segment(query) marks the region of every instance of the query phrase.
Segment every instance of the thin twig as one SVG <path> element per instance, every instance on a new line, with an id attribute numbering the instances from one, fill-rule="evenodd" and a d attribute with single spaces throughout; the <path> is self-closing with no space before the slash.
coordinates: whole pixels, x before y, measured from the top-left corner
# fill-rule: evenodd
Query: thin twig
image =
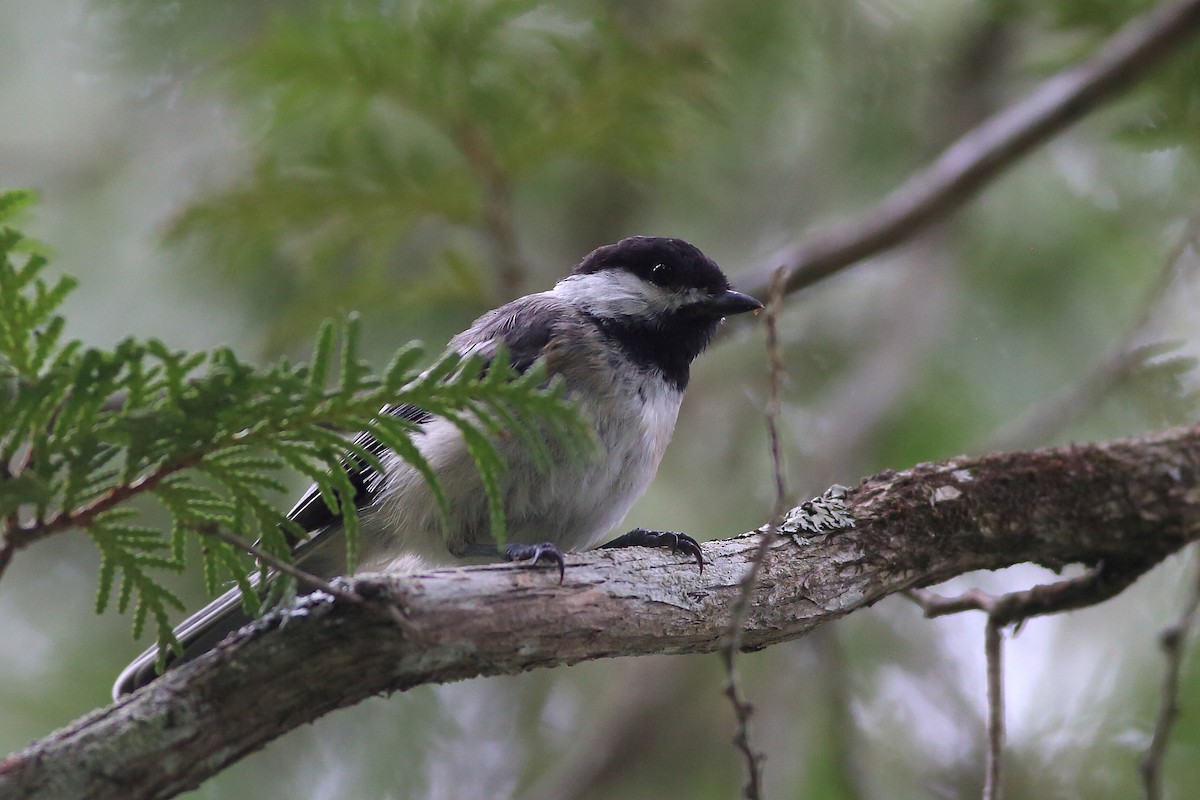
<path id="1" fill-rule="evenodd" d="M 980 590 L 974 589 L 968 590 L 959 595 L 951 597 L 942 596 L 923 588 L 914 588 L 905 592 L 905 596 L 921 608 L 926 618 L 932 618 L 959 613 L 970 610 L 988 611 L 992 606 L 992 597 Z"/>
<path id="2" fill-rule="evenodd" d="M 987 665 L 987 693 L 988 711 L 987 734 L 987 753 L 984 786 L 982 796 L 983 800 L 999 800 L 1001 791 L 1002 750 L 1005 734 L 1002 650 L 1003 638 L 1002 627 L 989 615 L 985 628 L 985 650 Z"/>
<path id="3" fill-rule="evenodd" d="M 74 528 L 87 527 L 99 515 L 140 494 L 151 490 L 165 479 L 196 464 L 204 457 L 205 453 L 195 453 L 175 461 L 161 465 L 130 482 L 114 486 L 100 496 L 83 506 L 75 509 L 61 509 L 47 520 L 38 519 L 26 525 L 16 527 L 6 531 L 4 545 L 19 550 L 52 535 Z"/>
<path id="4" fill-rule="evenodd" d="M 906 241 L 963 205 L 1001 172 L 1138 79 L 1188 37 L 1200 31 L 1200 0 L 1186 0 L 1160 6 L 1128 23 L 1102 45 L 1091 59 L 1052 76 L 1024 99 L 987 119 L 948 147 L 929 166 L 917 172 L 860 218 L 816 234 L 739 277 L 735 282 L 744 292 L 763 292 L 781 264 L 788 272 L 786 292 L 796 292 L 855 263 Z"/>
<path id="5" fill-rule="evenodd" d="M 766 413 L 766 423 L 773 468 L 775 499 L 773 511 L 773 530 L 781 523 L 788 506 L 788 493 L 785 479 L 779 422 L 782 404 L 782 388 L 784 376 L 783 352 L 778 330 L 778 319 L 782 311 L 786 273 L 782 269 L 777 271 L 769 296 L 770 307 L 766 316 L 766 345 L 770 371 Z"/>
<path id="6" fill-rule="evenodd" d="M 196 528 L 199 533 L 222 541 L 251 555 L 256 559 L 278 571 L 295 579 L 303 586 L 322 591 L 341 600 L 357 604 L 365 604 L 364 598 L 357 593 L 337 586 L 277 557 L 257 545 L 246 540 L 215 525 L 206 525 Z"/>
<path id="7" fill-rule="evenodd" d="M 1120 570 L 1100 564 L 1077 577 L 1048 584 L 1037 585 L 1025 590 L 994 596 L 974 588 L 954 597 L 942 596 L 925 589 L 911 589 L 906 592 L 907 597 L 921 607 L 927 619 L 972 610 L 984 611 L 1001 625 L 1020 625 L 1026 620 L 1035 616 L 1062 612 L 1096 604 L 1117 594 L 1145 571 L 1145 565 L 1131 564 Z"/>
<path id="8" fill-rule="evenodd" d="M 768 552 L 787 509 L 787 494 L 779 430 L 783 369 L 782 347 L 778 335 L 778 317 L 782 306 L 785 272 L 779 269 L 772 284 L 766 316 L 766 339 L 769 368 L 769 387 L 765 415 L 773 467 L 776 496 L 771 520 L 761 538 L 749 568 L 739 586 L 739 593 L 731 612 L 731 618 L 721 653 L 726 673 L 725 693 L 733 706 L 737 723 L 733 742 L 745 759 L 748 776 L 742 793 L 746 800 L 758 800 L 762 797 L 761 776 L 762 755 L 755 752 L 750 741 L 748 728 L 753 709 L 743 696 L 736 672 L 735 657 L 741 646 L 742 636 L 752 596 Z"/>
<path id="9" fill-rule="evenodd" d="M 17 503 L 5 518 L 0 540 L 0 578 L 2 578 L 17 551 L 36 539 L 25 542 L 21 520 L 21 506 Z M 14 471 L 7 459 L 0 459 L 0 482 L 20 476 L 33 466 L 35 447 L 30 443 L 25 446 L 25 453 L 16 459 L 19 463 Z M 43 510 L 40 506 L 32 526 L 37 527 L 44 524 Z M 58 415 L 57 409 L 51 416 L 52 421 Z"/>
<path id="10" fill-rule="evenodd" d="M 929 618 L 972 610 L 984 611 L 987 615 L 985 626 L 985 643 L 987 702 L 988 707 L 986 760 L 982 800 L 999 800 L 1002 770 L 1002 752 L 1004 737 L 1003 679 L 1002 672 L 1002 624 L 997 621 L 997 608 L 1002 599 L 978 590 L 969 590 L 956 597 L 943 597 L 922 589 L 912 589 L 906 595 L 919 605 Z"/>
<path id="11" fill-rule="evenodd" d="M 972 610 L 983 611 L 987 616 L 985 627 L 985 651 L 987 666 L 987 697 L 988 707 L 986 763 L 982 800 L 999 800 L 1001 790 L 1002 754 L 1004 739 L 1004 707 L 1002 657 L 1003 628 L 1011 624 L 1018 628 L 1027 619 L 1033 616 L 1064 611 L 1099 602 L 1121 591 L 1143 571 L 1105 570 L 1101 564 L 1078 577 L 997 596 L 975 589 L 968 590 L 957 596 L 945 597 L 921 588 L 910 589 L 904 594 L 922 609 L 928 619 Z"/>
<path id="12" fill-rule="evenodd" d="M 1200 558 L 1196 564 L 1196 575 L 1182 613 L 1176 622 L 1161 633 L 1160 642 L 1165 658 L 1165 665 L 1159 709 L 1150 743 L 1140 758 L 1138 764 L 1146 800 L 1158 800 L 1162 797 L 1161 771 L 1171 734 L 1179 712 L 1178 694 L 1182 664 L 1188 638 L 1195 624 L 1200 605 Z"/>

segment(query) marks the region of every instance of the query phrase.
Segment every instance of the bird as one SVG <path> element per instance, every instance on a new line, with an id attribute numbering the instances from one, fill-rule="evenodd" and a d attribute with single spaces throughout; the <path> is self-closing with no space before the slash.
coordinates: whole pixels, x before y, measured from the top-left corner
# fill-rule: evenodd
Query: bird
<path id="1" fill-rule="evenodd" d="M 618 524 L 651 482 L 672 436 L 693 361 L 707 348 L 725 317 L 763 309 L 762 302 L 735 290 L 719 266 L 695 246 L 677 237 L 631 236 L 593 250 L 549 290 L 526 295 L 483 314 L 449 342 L 449 351 L 490 359 L 502 354 L 519 374 L 541 361 L 548 376 L 557 376 L 592 432 L 596 446 L 586 458 L 553 449 L 551 467 L 543 470 L 519 441 L 498 440 L 497 447 L 506 466 L 499 480 L 506 522 L 503 547 L 491 538 L 487 500 L 477 468 L 457 426 L 411 405 L 383 409 L 416 425 L 415 443 L 435 472 L 452 512 L 446 527 L 436 498 L 420 471 L 363 433 L 355 441 L 377 454 L 382 471 L 348 457 L 344 465 L 355 489 L 360 525 L 358 571 L 406 572 L 491 558 L 557 567 L 560 583 L 564 572 L 563 552 L 592 549 Z M 307 573 L 327 578 L 345 573 L 344 547 L 333 546 L 341 532 L 340 516 L 329 509 L 315 484 L 298 500 L 287 516 L 310 535 L 296 543 L 294 557 Z M 168 668 L 198 656 L 248 621 L 235 587 L 183 622 L 173 631 L 183 653 L 168 656 Z M 665 547 L 693 558 L 702 571 L 704 562 L 699 542 L 686 534 L 636 528 L 601 547 Z M 150 648 L 124 669 L 113 687 L 116 700 L 157 678 L 157 648 Z"/>

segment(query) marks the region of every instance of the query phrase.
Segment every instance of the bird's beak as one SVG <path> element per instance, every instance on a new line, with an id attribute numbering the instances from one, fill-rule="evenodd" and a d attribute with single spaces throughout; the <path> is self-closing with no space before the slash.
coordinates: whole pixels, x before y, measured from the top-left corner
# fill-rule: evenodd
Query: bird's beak
<path id="1" fill-rule="evenodd" d="M 713 299 L 710 307 L 713 312 L 722 316 L 729 316 L 763 309 L 763 304 L 751 296 L 732 290 L 727 291 Z"/>

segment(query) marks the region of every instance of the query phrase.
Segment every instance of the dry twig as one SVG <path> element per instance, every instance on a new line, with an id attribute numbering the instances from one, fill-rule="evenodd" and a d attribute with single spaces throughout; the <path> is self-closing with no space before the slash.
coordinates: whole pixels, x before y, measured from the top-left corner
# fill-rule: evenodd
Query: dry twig
<path id="1" fill-rule="evenodd" d="M 911 589 L 906 594 L 931 618 L 973 610 L 983 611 L 987 616 L 985 627 L 985 651 L 987 667 L 987 692 L 988 708 L 986 761 L 983 800 L 998 800 L 1000 796 L 1002 755 L 1004 736 L 1004 707 L 1002 658 L 1003 628 L 1011 624 L 1018 628 L 1027 619 L 1033 616 L 1060 612 L 1094 604 L 1114 595 L 1130 584 L 1141 572 L 1140 568 L 1132 572 L 1105 570 L 1101 564 L 1078 577 L 1053 583 L 1035 586 L 1027 590 L 996 596 L 974 589 L 953 597 L 945 597 L 923 589 Z"/>
<path id="2" fill-rule="evenodd" d="M 1003 683 L 1003 661 L 1002 652 L 1003 636 L 1001 626 L 989 615 L 985 628 L 985 652 L 987 668 L 986 673 L 988 709 L 987 736 L 987 754 L 984 786 L 982 796 L 983 800 L 999 800 L 1001 789 L 1001 771 L 1005 726 Z"/>
<path id="3" fill-rule="evenodd" d="M 272 554 L 261 547 L 215 525 L 205 525 L 197 528 L 197 533 L 217 539 L 245 552 L 260 562 L 296 580 L 303 591 L 319 590 L 343 601 L 360 604 L 364 602 L 363 598 L 355 592 L 341 588 L 290 563 Z"/>
<path id="4" fill-rule="evenodd" d="M 729 626 L 721 650 L 726 676 L 724 691 L 733 707 L 737 724 L 733 742 L 745 760 L 748 776 L 743 792 L 746 800 L 758 800 L 762 797 L 761 776 L 762 755 L 755 751 L 750 741 L 749 724 L 753 709 L 742 693 L 736 670 L 735 657 L 741 647 L 742 635 L 753 594 L 769 550 L 774 541 L 787 509 L 787 494 L 779 429 L 782 387 L 784 371 L 782 349 L 778 334 L 778 319 L 782 306 L 785 272 L 779 269 L 772 284 L 766 315 L 766 339 L 769 369 L 769 388 L 765 415 L 773 467 L 775 499 L 772 515 L 766 531 L 762 534 L 754 557 L 739 587 L 739 594 L 732 609 Z"/>
<path id="5" fill-rule="evenodd" d="M 1197 615 L 1200 610 L 1200 558 L 1195 566 L 1197 571 L 1183 610 L 1178 620 L 1161 633 L 1160 642 L 1165 658 L 1165 664 L 1159 709 L 1150 743 L 1140 758 L 1138 764 L 1146 800 L 1158 800 L 1162 797 L 1161 772 L 1171 733 L 1179 713 L 1178 697 L 1181 669 L 1186 650 L 1187 640 L 1195 624 Z"/>

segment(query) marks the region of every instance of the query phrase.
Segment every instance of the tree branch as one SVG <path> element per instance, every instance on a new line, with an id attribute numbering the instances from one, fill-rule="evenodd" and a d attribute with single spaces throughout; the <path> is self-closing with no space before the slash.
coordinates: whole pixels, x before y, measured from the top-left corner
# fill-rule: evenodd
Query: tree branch
<path id="1" fill-rule="evenodd" d="M 861 260 L 899 244 L 960 206 L 1009 166 L 1138 79 L 1188 37 L 1200 32 L 1200 0 L 1185 0 L 1160 6 L 1132 21 L 1106 41 L 1090 60 L 1054 75 L 1023 100 L 994 115 L 950 145 L 934 162 L 917 172 L 863 216 L 811 237 L 737 278 L 735 285 L 752 294 L 767 292 L 773 272 L 782 266 L 788 272 L 787 291 L 791 293 L 817 282 Z"/>
<path id="2" fill-rule="evenodd" d="M 99 710 L 0 762 L 0 795 L 8 800 L 169 798 L 295 727 L 380 692 L 401 691 L 416 685 L 564 665 L 597 658 L 658 653 L 712 652 L 718 649 L 761 534 L 754 532 L 705 545 L 707 567 L 701 575 L 668 553 L 616 551 L 573 556 L 561 586 L 542 572 L 507 564 L 439 571 L 413 576 L 360 576 L 349 584 L 362 597 L 394 603 L 402 622 L 358 605 L 306 597 L 231 636 L 210 653 L 169 673 L 114 706 Z M 790 639 L 898 591 L 939 582 L 968 571 L 1032 562 L 1055 568 L 1081 562 L 1120 576 L 1138 575 L 1200 535 L 1200 427 L 1102 444 L 964 458 L 875 475 L 847 492 L 845 502 L 857 525 L 834 533 L 804 534 L 785 522 L 755 588 L 744 631 L 744 647 L 752 650 Z"/>

